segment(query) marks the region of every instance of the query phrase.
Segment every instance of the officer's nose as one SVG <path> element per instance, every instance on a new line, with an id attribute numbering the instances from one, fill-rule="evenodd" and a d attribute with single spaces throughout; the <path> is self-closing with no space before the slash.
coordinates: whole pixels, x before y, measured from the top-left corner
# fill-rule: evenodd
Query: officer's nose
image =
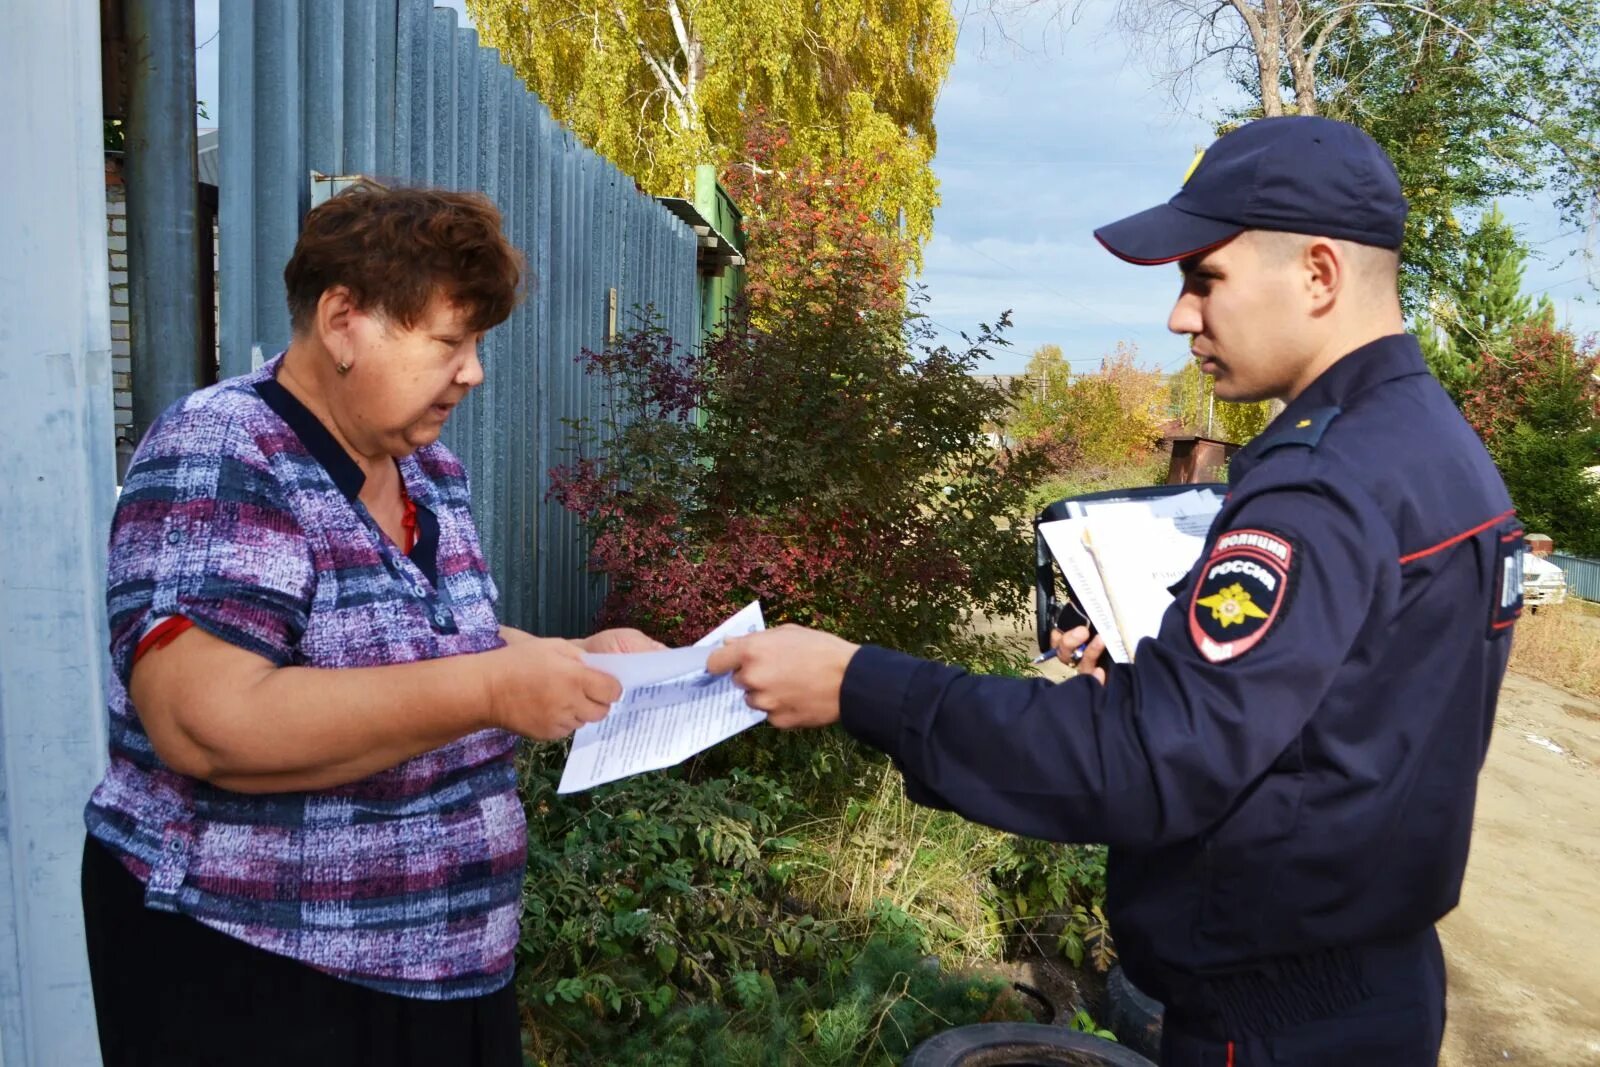
<path id="1" fill-rule="evenodd" d="M 1167 324 L 1169 330 L 1176 334 L 1193 336 L 1201 333 L 1203 329 L 1203 321 L 1200 311 L 1200 303 L 1197 294 L 1185 291 L 1178 298 L 1169 316 Z"/>

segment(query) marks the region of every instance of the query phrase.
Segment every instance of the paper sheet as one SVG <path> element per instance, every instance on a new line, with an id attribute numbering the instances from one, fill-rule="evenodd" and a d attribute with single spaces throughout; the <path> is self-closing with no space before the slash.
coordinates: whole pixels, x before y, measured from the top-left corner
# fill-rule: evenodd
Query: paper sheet
<path id="1" fill-rule="evenodd" d="M 652 653 L 585 655 L 585 662 L 620 679 L 624 692 L 603 721 L 583 726 L 576 732 L 557 793 L 576 792 L 638 773 L 670 767 L 764 720 L 766 715 L 749 708 L 730 675 L 710 676 L 704 670 L 709 653 L 725 639 L 765 629 L 759 601 L 751 603 L 689 647 Z"/>
<path id="2" fill-rule="evenodd" d="M 1083 536 L 1088 520 L 1084 518 L 1071 518 L 1039 524 L 1038 529 L 1068 584 L 1074 600 L 1105 640 L 1107 652 L 1115 662 L 1129 662 L 1128 652 L 1121 641 L 1114 613 L 1093 557 L 1084 543 Z"/>
<path id="3" fill-rule="evenodd" d="M 1204 539 L 1180 532 L 1172 517 L 1096 515 L 1089 519 L 1086 540 L 1108 598 L 1122 644 L 1132 657 L 1142 639 L 1157 635 L 1163 617 L 1173 598 L 1168 588 L 1185 577 L 1204 547 Z"/>
<path id="4" fill-rule="evenodd" d="M 1223 501 L 1210 490 L 1193 490 L 1165 497 L 1082 502 L 1069 500 L 1066 510 L 1076 517 L 1040 524 L 1039 529 L 1074 598 L 1106 642 L 1107 653 L 1114 662 L 1130 663 L 1141 638 L 1157 633 L 1161 618 L 1172 598 L 1167 588 L 1185 576 L 1204 546 L 1205 537 Z"/>

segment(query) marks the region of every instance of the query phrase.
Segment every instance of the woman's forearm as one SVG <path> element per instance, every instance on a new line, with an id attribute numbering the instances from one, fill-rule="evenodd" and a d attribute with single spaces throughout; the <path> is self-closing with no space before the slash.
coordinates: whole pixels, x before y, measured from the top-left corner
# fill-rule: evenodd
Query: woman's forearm
<path id="1" fill-rule="evenodd" d="M 184 633 L 170 648 L 151 653 L 136 666 L 130 693 L 159 756 L 176 770 L 240 792 L 293 791 L 327 788 L 365 777 L 492 724 L 490 682 L 495 652 L 387 666 L 343 669 L 281 667 L 197 629 Z"/>
<path id="2" fill-rule="evenodd" d="M 622 690 L 615 678 L 584 665 L 580 647 L 570 642 L 510 632 L 505 648 L 389 666 L 329 669 L 279 666 L 195 627 L 137 661 L 128 692 L 159 757 L 176 771 L 240 792 L 304 791 L 330 788 L 367 777 L 481 729 L 499 727 L 539 741 L 566 737 L 585 722 L 599 721 Z M 610 639 L 629 651 L 635 639 L 630 631 L 612 631 Z"/>

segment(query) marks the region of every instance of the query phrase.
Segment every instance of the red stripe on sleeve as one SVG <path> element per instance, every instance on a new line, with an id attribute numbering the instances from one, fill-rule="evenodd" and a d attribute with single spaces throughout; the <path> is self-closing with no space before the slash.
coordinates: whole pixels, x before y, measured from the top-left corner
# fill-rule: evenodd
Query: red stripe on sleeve
<path id="1" fill-rule="evenodd" d="M 182 616 L 170 616 L 163 619 L 141 638 L 136 647 L 132 662 L 137 663 L 145 654 L 153 649 L 164 648 L 184 632 L 195 625 L 192 621 Z"/>

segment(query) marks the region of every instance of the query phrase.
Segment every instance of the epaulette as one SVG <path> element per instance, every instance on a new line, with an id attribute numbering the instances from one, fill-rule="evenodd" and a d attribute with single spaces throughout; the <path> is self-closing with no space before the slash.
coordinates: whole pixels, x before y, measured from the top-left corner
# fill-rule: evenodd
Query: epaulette
<path id="1" fill-rule="evenodd" d="M 1264 435 L 1253 451 L 1258 458 L 1278 448 L 1288 446 L 1298 446 L 1315 449 L 1329 426 L 1343 411 L 1339 406 L 1329 406 L 1311 410 Z"/>

